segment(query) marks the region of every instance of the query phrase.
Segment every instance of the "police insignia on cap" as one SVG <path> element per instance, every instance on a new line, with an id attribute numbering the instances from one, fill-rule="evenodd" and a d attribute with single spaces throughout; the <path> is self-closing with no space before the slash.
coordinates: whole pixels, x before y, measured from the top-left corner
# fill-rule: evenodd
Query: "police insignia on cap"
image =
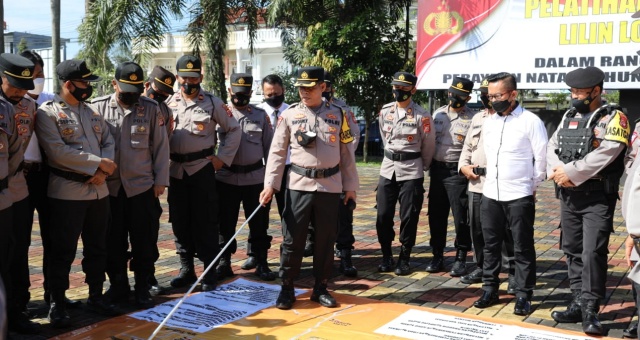
<path id="1" fill-rule="evenodd" d="M 482 79 L 481 86 L 484 87 L 488 86 L 488 79 L 484 79 L 483 81 Z"/>
<path id="2" fill-rule="evenodd" d="M 245 84 L 245 82 L 244 78 L 240 78 L 237 80 L 238 84 Z"/>
<path id="3" fill-rule="evenodd" d="M 135 74 L 131 74 L 129 78 L 129 80 L 134 81 L 138 80 L 137 79 L 137 76 Z"/>
<path id="4" fill-rule="evenodd" d="M 168 78 L 165 78 L 164 83 L 170 85 L 172 83 L 172 79 L 170 77 L 166 77 Z"/>
<path id="5" fill-rule="evenodd" d="M 193 67 L 193 63 L 189 62 L 186 64 L 186 66 L 188 69 L 192 69 Z"/>
<path id="6" fill-rule="evenodd" d="M 21 74 L 22 76 L 26 77 L 30 77 L 31 75 L 31 73 L 29 69 L 24 69 Z"/>
<path id="7" fill-rule="evenodd" d="M 464 88 L 463 87 L 463 84 L 460 82 L 456 84 L 456 87 L 460 89 Z"/>
<path id="8" fill-rule="evenodd" d="M 405 76 L 402 74 L 400 75 L 399 75 L 398 79 L 401 80 L 405 80 Z"/>
<path id="9" fill-rule="evenodd" d="M 304 71 L 301 75 L 301 78 L 306 79 L 308 78 L 308 74 L 305 72 Z"/>

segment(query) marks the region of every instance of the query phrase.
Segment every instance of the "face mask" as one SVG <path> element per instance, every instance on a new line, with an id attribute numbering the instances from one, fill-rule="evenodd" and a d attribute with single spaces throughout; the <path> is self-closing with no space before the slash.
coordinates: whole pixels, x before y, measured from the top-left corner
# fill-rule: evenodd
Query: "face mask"
<path id="1" fill-rule="evenodd" d="M 449 99 L 449 105 L 454 108 L 460 108 L 466 105 L 466 99 L 462 99 L 456 96 L 450 96 Z"/>
<path id="2" fill-rule="evenodd" d="M 35 88 L 31 90 L 28 91 L 29 94 L 38 95 L 42 93 L 44 88 L 44 86 L 45 78 L 36 78 L 33 80 L 34 86 Z"/>
<path id="3" fill-rule="evenodd" d="M 590 104 L 592 103 L 593 99 L 591 96 L 591 92 L 593 91 L 593 87 L 592 89 L 589 93 L 585 99 L 572 99 L 572 101 L 571 105 L 580 113 L 585 114 L 590 112 Z"/>
<path id="4" fill-rule="evenodd" d="M 157 92 L 151 87 L 150 86 L 146 92 L 146 95 L 148 98 L 156 100 L 159 103 L 164 102 L 168 97 L 168 96 L 161 94 Z"/>
<path id="5" fill-rule="evenodd" d="M 488 96 L 483 94 L 483 95 L 480 96 L 481 101 L 484 107 L 488 109 L 492 108 L 492 104 L 490 100 L 489 101 Z"/>
<path id="6" fill-rule="evenodd" d="M 119 92 L 118 95 L 118 100 L 123 104 L 127 106 L 131 106 L 138 102 L 139 99 L 141 95 L 140 93 L 128 92 Z"/>
<path id="7" fill-rule="evenodd" d="M 403 102 L 407 100 L 412 96 L 411 91 L 406 91 L 398 89 L 393 89 L 392 91 L 393 95 L 397 102 Z"/>
<path id="8" fill-rule="evenodd" d="M 231 95 L 231 99 L 234 106 L 241 107 L 248 105 L 250 101 L 251 96 L 249 94 L 243 93 L 235 93 Z"/>
<path id="9" fill-rule="evenodd" d="M 281 95 L 269 97 L 270 98 L 265 98 L 264 101 L 270 106 L 274 108 L 276 108 L 278 107 L 284 102 L 285 96 L 286 95 L 282 94 Z"/>
<path id="10" fill-rule="evenodd" d="M 180 85 L 183 91 L 186 95 L 192 95 L 198 92 L 200 88 L 200 84 L 191 84 L 185 83 Z"/>
<path id="11" fill-rule="evenodd" d="M 5 100 L 6 100 L 13 105 L 19 104 L 20 100 L 13 100 L 9 97 L 2 91 L 0 91 L 0 93 Z"/>
<path id="12" fill-rule="evenodd" d="M 494 110 L 500 115 L 501 115 L 511 107 L 511 102 L 507 99 L 508 100 L 497 101 L 491 102 L 491 106 L 492 105 Z"/>
<path id="13" fill-rule="evenodd" d="M 315 141 L 316 137 L 316 133 L 309 131 L 305 131 L 297 130 L 295 134 L 296 139 L 299 145 L 303 147 L 307 147 L 309 146 Z"/>
<path id="14" fill-rule="evenodd" d="M 93 87 L 90 85 L 86 88 L 83 89 L 73 85 L 75 88 L 71 93 L 72 96 L 77 100 L 81 102 L 88 100 L 91 96 L 92 95 Z"/>
<path id="15" fill-rule="evenodd" d="M 327 101 L 331 101 L 331 100 L 333 96 L 333 92 L 329 91 L 330 92 L 322 92 L 322 98 L 323 96 L 326 100 Z"/>

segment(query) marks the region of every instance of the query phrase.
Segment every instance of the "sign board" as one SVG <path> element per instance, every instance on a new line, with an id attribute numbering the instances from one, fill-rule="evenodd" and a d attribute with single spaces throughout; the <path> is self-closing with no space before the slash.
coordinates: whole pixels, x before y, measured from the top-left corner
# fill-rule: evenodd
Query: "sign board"
<path id="1" fill-rule="evenodd" d="M 595 66 L 605 71 L 605 89 L 636 89 L 640 87 L 640 0 L 440 0 L 419 0 L 418 6 L 416 68 L 419 89 L 447 89 L 454 76 L 461 76 L 473 80 L 477 87 L 486 75 L 499 72 L 510 72 L 516 75 L 519 89 L 568 89 L 564 81 L 566 73 L 580 67 Z"/>

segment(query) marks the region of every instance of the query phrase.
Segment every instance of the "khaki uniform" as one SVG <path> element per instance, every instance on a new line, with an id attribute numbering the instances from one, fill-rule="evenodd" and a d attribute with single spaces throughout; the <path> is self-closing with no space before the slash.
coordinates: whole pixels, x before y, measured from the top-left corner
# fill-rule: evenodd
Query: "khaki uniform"
<path id="1" fill-rule="evenodd" d="M 486 109 L 473 116 L 471 123 L 466 135 L 458 164 L 458 173 L 463 166 L 471 165 L 475 165 L 481 168 L 486 168 L 487 160 L 484 152 L 483 139 L 481 134 L 482 128 L 485 118 L 490 115 Z M 479 176 L 479 179 L 470 180 L 469 183 L 468 190 L 472 192 L 481 194 L 485 179 L 485 176 Z"/>
<path id="2" fill-rule="evenodd" d="M 449 106 L 447 105 L 436 110 L 433 117 L 436 133 L 436 152 L 433 159 L 442 162 L 458 162 L 464 143 L 467 132 L 472 124 L 472 118 L 476 113 L 466 106 L 459 113 L 449 110 Z"/>
<path id="3" fill-rule="evenodd" d="M 23 157 L 34 130 L 36 107 L 36 103 L 32 98 L 25 96 L 18 103 L 14 105 L 14 109 L 15 113 L 14 117 L 21 146 L 22 152 L 11 158 L 12 167 L 17 169 L 22 167 Z M 9 189 L 11 192 L 13 203 L 26 199 L 29 195 L 26 179 L 22 171 L 19 171 L 9 178 Z"/>
<path id="4" fill-rule="evenodd" d="M 640 149 L 640 124 L 636 121 L 635 129 L 630 138 L 630 142 L 625 157 L 625 168 L 629 171 L 633 164 L 637 154 Z"/>

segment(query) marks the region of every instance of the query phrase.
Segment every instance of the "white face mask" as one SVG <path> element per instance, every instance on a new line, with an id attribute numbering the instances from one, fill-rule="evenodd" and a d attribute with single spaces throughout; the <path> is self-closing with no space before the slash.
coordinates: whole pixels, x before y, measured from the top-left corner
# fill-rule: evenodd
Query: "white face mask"
<path id="1" fill-rule="evenodd" d="M 42 93 L 44 88 L 44 86 L 45 78 L 35 78 L 33 81 L 34 85 L 34 89 L 28 91 L 29 94 L 38 95 Z"/>

